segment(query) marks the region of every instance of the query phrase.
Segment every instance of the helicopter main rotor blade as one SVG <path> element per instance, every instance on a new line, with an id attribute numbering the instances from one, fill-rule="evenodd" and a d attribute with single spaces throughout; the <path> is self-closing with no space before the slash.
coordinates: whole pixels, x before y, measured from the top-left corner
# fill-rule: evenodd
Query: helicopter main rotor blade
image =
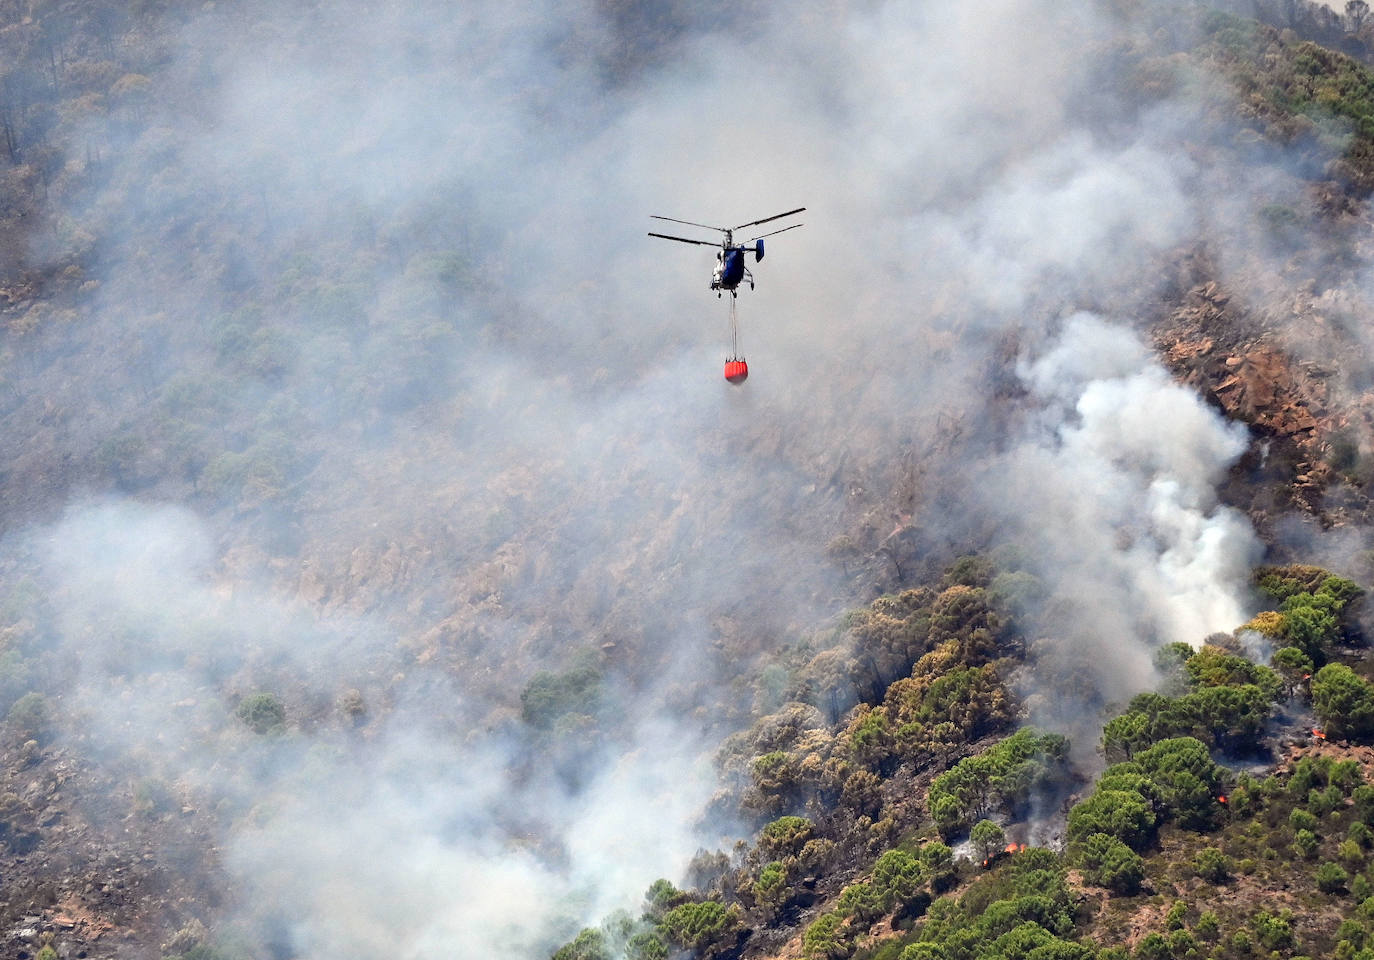
<path id="1" fill-rule="evenodd" d="M 752 244 L 757 240 L 803 226 L 805 224 L 799 223 L 758 236 L 744 242 L 744 247 Z"/>
<path id="2" fill-rule="evenodd" d="M 807 208 L 802 207 L 772 216 L 740 225 L 730 230 L 739 230 L 751 226 L 757 225 L 802 212 Z"/>
<path id="3" fill-rule="evenodd" d="M 685 243 L 715 247 L 721 246 L 719 243 L 712 241 L 705 241 L 678 237 L 650 232 L 648 236 L 672 240 Z"/>
<path id="4" fill-rule="evenodd" d="M 651 219 L 661 219 L 666 221 L 701 227 L 707 229 L 715 230 L 721 232 L 727 232 L 727 229 L 698 223 L 655 215 L 651 215 Z"/>

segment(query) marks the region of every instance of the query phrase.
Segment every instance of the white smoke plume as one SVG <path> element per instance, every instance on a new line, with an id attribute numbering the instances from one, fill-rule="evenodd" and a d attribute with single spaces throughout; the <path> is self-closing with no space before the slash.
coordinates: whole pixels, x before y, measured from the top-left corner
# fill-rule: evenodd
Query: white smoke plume
<path id="1" fill-rule="evenodd" d="M 1068 317 L 1057 339 L 1039 356 L 1024 359 L 1018 369 L 1033 410 L 1027 433 L 995 466 L 1004 479 L 997 500 L 987 505 L 1015 530 L 1012 539 L 1031 547 L 1054 586 L 1048 605 L 1056 614 L 1046 628 L 1066 634 L 1070 643 L 1056 654 L 1060 670 L 1070 662 L 1093 682 L 1082 698 L 1099 704 L 1149 687 L 1153 677 L 1151 651 L 1168 642 L 1199 644 L 1209 633 L 1232 630 L 1246 619 L 1247 582 L 1263 550 L 1243 513 L 1218 503 L 1215 487 L 1249 443 L 1244 427 L 1226 422 L 1190 391 L 1174 383 L 1133 332 L 1086 313 Z M 1052 704 L 1066 716 L 1084 704 Z M 1091 541 L 1081 537 L 1085 529 L 1099 532 Z"/>

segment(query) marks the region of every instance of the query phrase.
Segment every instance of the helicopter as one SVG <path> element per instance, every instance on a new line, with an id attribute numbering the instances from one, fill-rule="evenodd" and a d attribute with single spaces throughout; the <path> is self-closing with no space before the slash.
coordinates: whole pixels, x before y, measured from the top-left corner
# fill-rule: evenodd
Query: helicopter
<path id="1" fill-rule="evenodd" d="M 740 385 L 748 378 L 748 364 L 738 351 L 738 326 L 736 316 L 736 303 L 739 284 L 747 279 L 750 289 L 754 289 L 754 277 L 744 263 L 747 252 L 754 252 L 756 264 L 764 258 L 764 238 L 802 226 L 798 223 L 766 233 L 739 244 L 734 243 L 733 236 L 736 231 L 770 222 L 802 212 L 807 208 L 803 207 L 729 228 L 724 228 L 655 215 L 650 218 L 718 231 L 723 234 L 709 289 L 717 292 L 719 299 L 725 290 L 731 293 L 730 308 L 730 326 L 732 350 L 724 365 L 724 378 L 732 385 Z M 716 246 L 713 242 L 651 232 L 649 236 L 697 245 Z"/>
<path id="2" fill-rule="evenodd" d="M 750 289 L 754 289 L 754 277 L 745 265 L 745 253 L 754 252 L 757 263 L 763 259 L 765 251 L 763 238 L 803 226 L 799 223 L 764 234 L 739 244 L 733 242 L 734 232 L 803 212 L 807 208 L 803 207 L 729 228 L 724 228 L 655 215 L 650 218 L 699 227 L 720 232 L 724 235 L 717 256 L 710 287 L 720 297 L 723 291 L 728 291 L 736 298 L 739 284 L 747 279 Z M 714 242 L 650 232 L 649 236 L 697 245 L 716 246 Z"/>

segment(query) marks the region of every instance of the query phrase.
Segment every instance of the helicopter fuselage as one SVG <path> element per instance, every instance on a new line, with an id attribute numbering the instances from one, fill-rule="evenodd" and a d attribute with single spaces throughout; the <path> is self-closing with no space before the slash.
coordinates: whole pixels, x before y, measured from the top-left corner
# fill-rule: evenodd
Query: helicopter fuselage
<path id="1" fill-rule="evenodd" d="M 745 266 L 745 247 L 734 247 L 725 249 L 718 256 L 711 284 L 711 290 L 734 291 L 749 272 Z"/>

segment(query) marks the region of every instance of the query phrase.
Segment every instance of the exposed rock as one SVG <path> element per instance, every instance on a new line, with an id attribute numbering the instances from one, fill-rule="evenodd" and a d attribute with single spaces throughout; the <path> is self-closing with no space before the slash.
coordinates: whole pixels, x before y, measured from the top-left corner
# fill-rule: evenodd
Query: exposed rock
<path id="1" fill-rule="evenodd" d="M 1165 364 L 1181 382 L 1190 385 L 1230 419 L 1250 427 L 1252 448 L 1236 467 L 1238 482 L 1230 484 L 1224 493 L 1230 501 L 1246 510 L 1263 536 L 1272 525 L 1272 515 L 1293 508 L 1312 515 L 1325 527 L 1364 515 L 1369 507 L 1368 498 L 1327 463 L 1333 435 L 1352 420 L 1364 418 L 1360 401 L 1334 400 L 1329 382 L 1335 372 L 1332 366 L 1299 360 L 1266 328 L 1264 321 L 1246 314 L 1215 281 L 1198 282 L 1182 298 L 1182 303 L 1160 320 L 1153 331 L 1154 342 Z M 1313 297 L 1297 298 L 1293 309 L 1312 310 Z M 1327 494 L 1338 485 L 1344 490 L 1338 501 L 1330 501 Z"/>

